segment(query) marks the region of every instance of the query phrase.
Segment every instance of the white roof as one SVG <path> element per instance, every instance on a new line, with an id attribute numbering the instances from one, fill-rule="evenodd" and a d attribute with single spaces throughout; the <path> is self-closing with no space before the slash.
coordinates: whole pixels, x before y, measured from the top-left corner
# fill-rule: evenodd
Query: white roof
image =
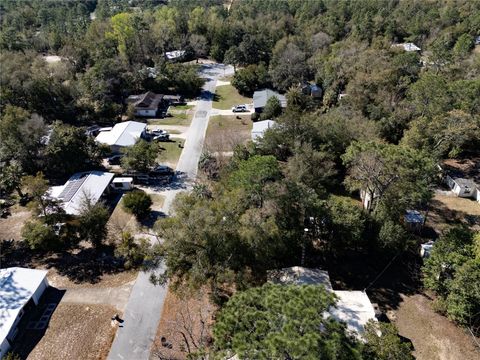
<path id="1" fill-rule="evenodd" d="M 133 178 L 131 177 L 116 177 L 113 179 L 113 183 L 120 183 L 129 182 L 133 182 Z"/>
<path id="2" fill-rule="evenodd" d="M 85 197 L 87 197 L 91 200 L 93 204 L 97 203 L 100 198 L 112 180 L 115 174 L 107 172 L 97 171 L 92 171 L 90 172 L 76 173 L 62 186 L 51 187 L 47 194 L 52 197 L 62 201 L 64 210 L 67 214 L 76 215 L 80 213 Z"/>
<path id="3" fill-rule="evenodd" d="M 421 48 L 420 48 L 413 43 L 399 43 L 401 44 L 397 44 L 391 45 L 397 47 L 402 47 L 405 51 L 410 52 L 417 51 L 421 51 Z"/>
<path id="4" fill-rule="evenodd" d="M 30 299 L 43 281 L 47 274 L 47 270 L 40 270 L 16 267 L 0 269 L 0 345 L 9 333 L 20 311 Z"/>
<path id="5" fill-rule="evenodd" d="M 329 312 L 336 320 L 344 322 L 347 326 L 347 330 L 358 336 L 364 332 L 364 328 L 368 321 L 372 320 L 376 321 L 375 311 L 366 293 L 362 291 L 341 291 L 333 290 L 334 294 L 338 297 L 335 307 L 330 308 Z"/>
<path id="6" fill-rule="evenodd" d="M 116 124 L 111 130 L 107 131 L 101 131 L 97 136 L 95 140 L 100 143 L 106 144 L 112 146 L 112 145 L 121 146 L 130 146 L 134 145 L 146 128 L 146 124 L 140 122 L 130 121 L 120 123 Z"/>
<path id="7" fill-rule="evenodd" d="M 167 59 L 171 60 L 179 58 L 185 55 L 185 50 L 176 50 L 174 51 L 166 52 L 165 54 L 167 58 Z"/>
<path id="8" fill-rule="evenodd" d="M 255 140 L 256 138 L 263 137 L 264 132 L 275 124 L 275 121 L 271 120 L 263 120 L 265 121 L 254 122 L 253 125 L 251 132 L 252 140 Z"/>

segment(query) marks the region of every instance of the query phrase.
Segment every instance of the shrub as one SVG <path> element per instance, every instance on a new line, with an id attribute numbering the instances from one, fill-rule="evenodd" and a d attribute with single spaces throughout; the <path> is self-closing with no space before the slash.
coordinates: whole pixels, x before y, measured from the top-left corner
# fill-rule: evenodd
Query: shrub
<path id="1" fill-rule="evenodd" d="M 143 191 L 137 190 L 126 194 L 123 198 L 123 205 L 127 212 L 134 214 L 138 219 L 142 219 L 146 217 L 150 214 L 152 202 L 151 197 Z"/>
<path id="2" fill-rule="evenodd" d="M 21 232 L 22 236 L 28 244 L 32 250 L 52 250 L 58 248 L 59 244 L 58 238 L 55 233 L 52 227 L 38 220 L 33 220 L 25 223 L 23 227 Z"/>

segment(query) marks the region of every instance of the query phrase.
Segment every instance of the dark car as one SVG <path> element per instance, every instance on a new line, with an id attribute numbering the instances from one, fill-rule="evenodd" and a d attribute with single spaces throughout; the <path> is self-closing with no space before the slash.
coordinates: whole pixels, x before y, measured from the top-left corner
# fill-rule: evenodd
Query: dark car
<path id="1" fill-rule="evenodd" d="M 119 155 L 114 155 L 108 158 L 107 160 L 110 166 L 111 165 L 120 165 L 121 163 L 121 159 L 126 155 L 122 154 L 117 154 Z"/>
<path id="2" fill-rule="evenodd" d="M 149 174 L 151 176 L 172 176 L 174 173 L 173 169 L 167 166 L 163 165 L 158 165 L 152 169 Z"/>

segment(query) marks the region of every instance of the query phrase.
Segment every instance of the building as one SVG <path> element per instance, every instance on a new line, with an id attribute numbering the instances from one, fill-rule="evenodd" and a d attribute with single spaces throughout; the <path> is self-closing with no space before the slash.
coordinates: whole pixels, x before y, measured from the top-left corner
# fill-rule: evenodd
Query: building
<path id="1" fill-rule="evenodd" d="M 156 117 L 160 108 L 165 105 L 163 99 L 164 95 L 160 94 L 156 94 L 149 91 L 145 93 L 138 95 L 131 95 L 126 99 L 127 104 L 131 104 L 134 108 L 134 112 L 135 116 L 144 117 Z"/>
<path id="2" fill-rule="evenodd" d="M 115 177 L 111 183 L 111 187 L 115 190 L 125 191 L 132 190 L 134 186 L 133 185 L 133 177 Z"/>
<path id="3" fill-rule="evenodd" d="M 265 131 L 275 125 L 275 121 L 271 120 L 266 120 L 262 121 L 254 122 L 252 127 L 251 134 L 251 139 L 254 141 L 258 139 L 263 138 Z"/>
<path id="4" fill-rule="evenodd" d="M 420 232 L 425 222 L 425 218 L 419 211 L 415 210 L 406 210 L 404 217 L 404 222 L 407 228 L 412 231 L 416 232 Z"/>
<path id="5" fill-rule="evenodd" d="M 332 316 L 333 318 L 346 324 L 348 332 L 360 339 L 365 330 L 365 326 L 369 320 L 377 321 L 375 314 L 375 310 L 367 295 L 364 291 L 347 291 L 333 290 L 328 272 L 320 269 L 313 269 L 295 266 L 295 267 L 269 271 L 268 275 L 269 281 L 279 284 L 290 285 L 313 285 L 324 286 L 327 291 L 332 292 L 338 298 L 335 306 L 330 308 L 325 316 Z"/>
<path id="6" fill-rule="evenodd" d="M 397 47 L 401 48 L 405 51 L 408 52 L 412 52 L 421 51 L 421 48 L 420 48 L 416 45 L 413 43 L 402 43 L 398 44 L 391 45 L 393 46 L 391 47 Z"/>
<path id="7" fill-rule="evenodd" d="M 464 160 L 451 159 L 445 160 L 439 167 L 442 172 L 443 177 L 443 181 L 451 190 L 456 196 L 466 198 L 471 198 L 480 203 L 480 158 L 475 158 L 473 159 L 462 159 Z"/>
<path id="8" fill-rule="evenodd" d="M 35 307 L 39 302 L 42 295 L 49 285 L 46 276 L 48 271 L 42 270 L 31 269 L 16 267 L 0 269 L 0 358 L 2 358 L 9 350 L 18 332 L 18 326 L 23 316 Z"/>
<path id="9" fill-rule="evenodd" d="M 138 122 L 132 121 L 127 121 L 116 124 L 113 128 L 104 130 L 99 132 L 95 139 L 96 142 L 110 146 L 113 153 L 120 153 L 122 148 L 132 146 L 141 138 L 145 136 L 146 132 L 146 124 Z"/>
<path id="10" fill-rule="evenodd" d="M 96 204 L 108 190 L 110 184 L 115 174 L 107 172 L 97 171 L 75 173 L 64 185 L 51 187 L 47 193 L 48 196 L 58 200 L 67 214 L 74 215 L 79 215 L 86 199 L 90 200 L 92 204 Z"/>
<path id="11" fill-rule="evenodd" d="M 175 51 L 166 52 L 165 55 L 166 59 L 172 61 L 177 61 L 181 60 L 185 57 L 186 53 L 186 51 L 184 50 L 173 50 Z"/>
<path id="12" fill-rule="evenodd" d="M 302 94 L 310 96 L 314 99 L 321 99 L 322 97 L 323 91 L 322 93 L 322 88 L 316 84 L 313 84 L 306 82 L 301 85 Z"/>
<path id="13" fill-rule="evenodd" d="M 256 113 L 261 113 L 266 105 L 269 98 L 274 97 L 276 97 L 280 102 L 282 108 L 286 108 L 287 104 L 287 102 L 286 97 L 282 95 L 275 91 L 268 89 L 263 89 L 265 90 L 255 91 L 253 95 L 253 100 L 254 108 Z"/>

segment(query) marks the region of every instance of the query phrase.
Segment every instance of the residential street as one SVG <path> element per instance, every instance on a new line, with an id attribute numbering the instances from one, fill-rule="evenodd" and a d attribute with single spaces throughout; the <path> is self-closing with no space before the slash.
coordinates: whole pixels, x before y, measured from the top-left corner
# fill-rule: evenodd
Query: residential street
<path id="1" fill-rule="evenodd" d="M 119 327 L 107 359 L 116 360 L 120 359 L 127 360 L 149 360 L 150 349 L 156 333 L 167 291 L 167 287 L 153 285 L 149 280 L 151 272 L 140 272 L 134 285 L 123 316 L 123 327 Z M 211 109 L 213 95 L 218 77 L 233 74 L 233 67 L 219 64 L 207 64 L 202 66 L 200 70 L 201 76 L 207 78 L 201 97 L 197 105 L 196 112 L 186 136 L 185 144 L 176 169 L 182 176 L 178 177 L 182 183 L 178 186 L 173 186 L 158 193 L 166 196 L 162 210 L 165 214 L 169 213 L 170 207 L 175 197 L 178 192 L 188 190 L 196 176 Z M 155 272 L 161 273 L 164 269 L 161 265 Z"/>

